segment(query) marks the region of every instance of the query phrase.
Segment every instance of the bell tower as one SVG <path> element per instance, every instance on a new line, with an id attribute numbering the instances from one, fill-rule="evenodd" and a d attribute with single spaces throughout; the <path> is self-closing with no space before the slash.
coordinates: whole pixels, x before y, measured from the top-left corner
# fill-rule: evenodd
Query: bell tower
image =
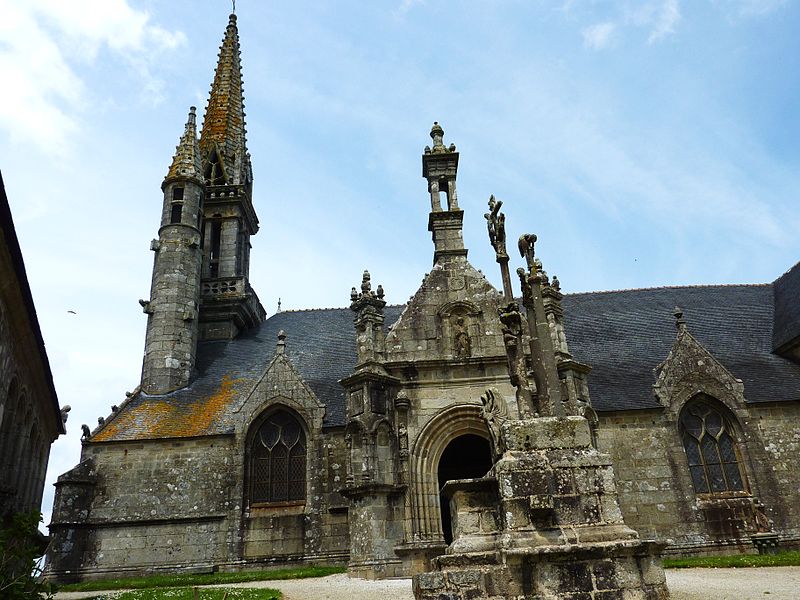
<path id="1" fill-rule="evenodd" d="M 202 241 L 203 253 L 200 311 L 200 339 L 230 339 L 263 321 L 266 314 L 249 282 L 250 237 L 258 232 L 259 222 L 252 201 L 252 185 L 253 179 L 250 155 L 247 150 L 239 40 L 236 14 L 231 14 L 220 49 L 217 65 L 204 118 L 199 146 L 203 162 L 202 170 L 206 193 L 203 211 Z"/>
<path id="2" fill-rule="evenodd" d="M 139 300 L 148 318 L 141 385 L 145 393 L 156 395 L 163 394 L 188 385 L 194 365 L 198 334 L 198 311 L 201 269 L 200 224 L 204 193 L 200 151 L 196 134 L 196 120 L 195 107 L 191 107 L 185 129 L 168 172 L 162 184 L 163 198 L 162 216 L 158 239 L 151 242 L 151 248 L 155 253 L 150 300 Z"/>
<path id="3" fill-rule="evenodd" d="M 435 248 L 433 263 L 435 265 L 455 259 L 465 259 L 468 252 L 464 246 L 462 229 L 463 225 L 463 212 L 458 205 L 456 182 L 459 155 L 454 144 L 446 148 L 443 142 L 444 131 L 438 122 L 434 122 L 430 134 L 434 147 L 426 146 L 423 155 L 423 177 L 427 179 L 431 200 L 431 210 L 428 228 L 431 232 Z"/>

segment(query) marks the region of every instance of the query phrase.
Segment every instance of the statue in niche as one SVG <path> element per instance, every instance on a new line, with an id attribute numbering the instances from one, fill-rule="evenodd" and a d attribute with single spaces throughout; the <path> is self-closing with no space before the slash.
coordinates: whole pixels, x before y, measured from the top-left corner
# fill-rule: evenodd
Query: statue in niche
<path id="1" fill-rule="evenodd" d="M 467 330 L 467 324 L 464 317 L 460 316 L 455 319 L 454 330 L 454 353 L 457 358 L 467 358 L 471 356 L 471 340 Z"/>

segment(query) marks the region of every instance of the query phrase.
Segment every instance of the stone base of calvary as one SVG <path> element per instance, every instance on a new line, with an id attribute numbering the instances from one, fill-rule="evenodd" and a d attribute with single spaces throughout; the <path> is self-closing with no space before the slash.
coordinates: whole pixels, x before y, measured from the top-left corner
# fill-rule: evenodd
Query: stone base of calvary
<path id="1" fill-rule="evenodd" d="M 595 449 L 589 421 L 583 416 L 590 407 L 562 401 L 561 386 L 568 383 L 567 369 L 581 368 L 572 361 L 557 360 L 544 310 L 544 297 L 553 290 L 533 251 L 535 236 L 527 235 L 520 238 L 520 251 L 527 261 L 528 270 L 519 269 L 524 313 L 513 299 L 505 247 L 504 216 L 499 210 L 502 203 L 490 199 L 489 232 L 503 276 L 505 304 L 500 311 L 511 379 L 517 390 L 516 416 L 510 414 L 504 400 L 492 389 L 482 397 L 483 413 L 491 435 L 495 463 L 484 478 L 450 481 L 443 489 L 450 502 L 454 540 L 443 555 L 432 560 L 434 570 L 413 577 L 414 595 L 419 600 L 513 599 L 518 600 L 661 600 L 669 597 L 659 554 L 661 545 L 643 540 L 625 524 L 617 502 L 611 458 Z"/>

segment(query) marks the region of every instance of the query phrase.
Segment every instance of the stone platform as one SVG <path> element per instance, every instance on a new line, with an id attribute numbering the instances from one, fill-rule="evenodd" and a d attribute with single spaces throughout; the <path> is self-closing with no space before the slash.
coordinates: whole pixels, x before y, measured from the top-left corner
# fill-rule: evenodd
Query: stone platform
<path id="1" fill-rule="evenodd" d="M 473 598 L 527 600 L 612 600 L 661 600 L 669 597 L 659 556 L 661 546 L 653 542 L 640 540 L 637 533 L 625 525 L 617 503 L 612 467 L 609 457 L 593 448 L 588 421 L 578 416 L 509 420 L 500 425 L 495 445 L 499 457 L 485 478 L 448 482 L 443 490 L 450 499 L 454 538 L 445 555 L 433 559 L 434 570 L 413 577 L 414 596 L 419 600 L 468 600 Z"/>

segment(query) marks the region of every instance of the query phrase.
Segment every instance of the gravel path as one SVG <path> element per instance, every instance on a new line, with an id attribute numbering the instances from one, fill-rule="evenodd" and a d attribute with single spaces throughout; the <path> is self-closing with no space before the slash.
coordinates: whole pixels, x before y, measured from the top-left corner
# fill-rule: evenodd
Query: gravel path
<path id="1" fill-rule="evenodd" d="M 672 600 L 800 600 L 800 567 L 766 567 L 762 568 L 723 569 L 671 569 L 666 572 Z M 267 587 L 282 590 L 284 600 L 414 600 L 409 579 L 370 581 L 350 578 L 344 573 L 321 578 L 283 581 L 268 581 L 226 585 L 221 587 Z M 56 595 L 56 600 L 78 600 L 84 598 L 97 597 L 98 593 L 63 592 Z M 113 593 L 103 597 L 113 598 Z"/>

